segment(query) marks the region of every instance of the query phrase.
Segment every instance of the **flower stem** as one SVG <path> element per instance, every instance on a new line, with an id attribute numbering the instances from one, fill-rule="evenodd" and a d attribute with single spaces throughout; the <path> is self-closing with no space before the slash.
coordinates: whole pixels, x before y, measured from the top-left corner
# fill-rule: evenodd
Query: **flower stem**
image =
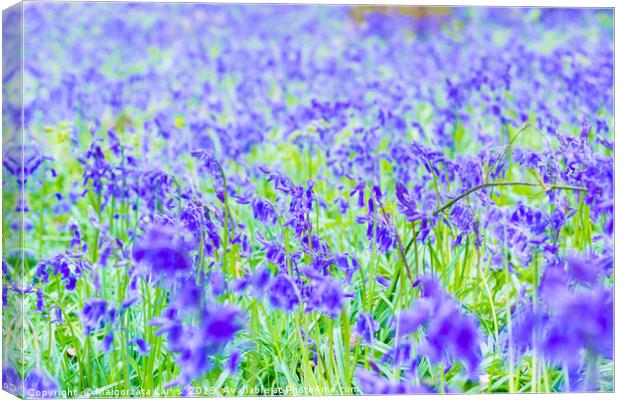
<path id="1" fill-rule="evenodd" d="M 462 199 L 479 190 L 490 187 L 507 186 L 517 186 L 538 187 L 542 185 L 537 183 L 527 182 L 489 182 L 491 183 L 486 183 L 475 186 L 459 195 L 455 198 L 433 212 L 434 216 L 450 208 L 457 202 Z M 579 187 L 559 184 L 561 185 L 557 185 L 543 186 L 544 191 L 557 190 L 568 190 L 587 191 L 587 189 L 583 187 Z"/>
<path id="2" fill-rule="evenodd" d="M 409 265 L 406 258 L 405 248 L 404 246 L 397 228 L 394 223 L 394 231 L 397 239 L 398 245 L 399 255 L 401 259 L 402 263 L 406 270 L 407 275 L 413 287 L 415 282 Z M 381 201 L 377 198 L 377 202 L 379 206 L 386 221 L 389 222 L 390 220 L 386 211 Z"/>

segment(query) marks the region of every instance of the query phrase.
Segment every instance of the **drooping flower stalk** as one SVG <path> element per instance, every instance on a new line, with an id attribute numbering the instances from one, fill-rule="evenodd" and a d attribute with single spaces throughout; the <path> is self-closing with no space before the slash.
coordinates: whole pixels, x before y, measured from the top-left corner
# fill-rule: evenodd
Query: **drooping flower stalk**
<path id="1" fill-rule="evenodd" d="M 393 228 L 397 239 L 398 250 L 401 261 L 404 267 L 408 278 L 412 286 L 415 286 L 415 281 L 412 274 L 411 269 L 407 260 L 406 256 L 406 252 L 402 241 L 399 234 L 396 226 L 394 224 Z M 386 221 L 393 221 L 389 214 L 387 213 L 379 197 L 377 195 L 376 200 Z"/>
<path id="2" fill-rule="evenodd" d="M 540 187 L 546 192 L 553 190 L 562 190 L 587 191 L 587 188 L 560 184 L 555 184 L 547 186 L 543 186 L 539 183 L 521 182 L 491 182 L 478 185 L 462 193 L 444 205 L 432 212 L 435 215 L 443 212 L 451 207 L 460 200 L 479 190 L 490 187 L 513 186 Z"/>

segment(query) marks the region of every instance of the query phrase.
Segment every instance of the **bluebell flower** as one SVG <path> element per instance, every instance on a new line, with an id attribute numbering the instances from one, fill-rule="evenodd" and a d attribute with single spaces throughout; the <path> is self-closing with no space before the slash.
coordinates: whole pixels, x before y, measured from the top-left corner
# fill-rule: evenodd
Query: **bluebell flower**
<path id="1" fill-rule="evenodd" d="M 209 214 L 208 208 L 198 199 L 193 199 L 185 203 L 180 212 L 179 219 L 183 226 L 197 238 L 199 239 L 202 228 L 203 229 L 205 221 Z"/>
<path id="2" fill-rule="evenodd" d="M 301 245 L 303 250 L 306 254 L 321 255 L 330 255 L 331 251 L 327 242 L 318 235 L 313 234 L 311 235 L 307 235 L 301 238 Z"/>
<path id="3" fill-rule="evenodd" d="M 237 308 L 230 306 L 223 306 L 213 310 L 206 309 L 208 310 L 203 314 L 203 322 L 201 328 L 202 337 L 208 342 L 218 344 L 229 342 L 242 327 L 242 312 Z"/>
<path id="4" fill-rule="evenodd" d="M 224 305 L 220 306 L 208 305 L 203 308 L 199 314 L 200 319 L 197 324 L 183 324 L 176 310 L 169 310 L 162 316 L 151 321 L 151 325 L 160 326 L 157 335 L 167 334 L 170 350 L 178 354 L 176 361 L 181 370 L 178 376 L 170 382 L 166 383 L 165 387 L 180 386 L 185 386 L 195 379 L 199 378 L 213 367 L 212 356 L 221 355 L 225 345 L 231 341 L 242 328 L 244 323 L 244 315 L 240 310 L 232 306 Z"/>
<path id="5" fill-rule="evenodd" d="M 139 171 L 137 181 L 133 188 L 136 193 L 146 204 L 147 209 L 154 212 L 160 210 L 165 202 L 169 194 L 172 192 L 174 183 L 174 178 L 169 174 L 158 168 L 154 168 L 141 171 Z"/>
<path id="6" fill-rule="evenodd" d="M 567 269 L 570 278 L 577 282 L 584 284 L 595 284 L 600 276 L 602 275 L 602 271 L 597 263 L 592 263 L 592 258 L 582 257 L 574 253 L 570 253 L 565 257 Z"/>
<path id="7" fill-rule="evenodd" d="M 81 313 L 81 321 L 84 328 L 84 335 L 87 336 L 92 331 L 100 328 L 107 319 L 108 321 L 108 303 L 102 299 L 93 298 L 86 302 Z"/>
<path id="8" fill-rule="evenodd" d="M 192 261 L 189 255 L 189 246 L 180 236 L 180 231 L 172 227 L 154 225 L 149 230 L 146 235 L 141 238 L 134 244 L 133 251 L 133 258 L 138 262 L 143 263 L 149 267 L 149 272 L 157 276 L 162 276 L 168 279 L 172 279 L 179 275 L 186 274 L 190 272 L 193 266 Z"/>
<path id="9" fill-rule="evenodd" d="M 397 366 L 404 366 L 408 365 L 412 363 L 413 353 L 412 345 L 409 341 L 405 341 L 390 349 L 382 358 L 382 362 Z"/>
<path id="10" fill-rule="evenodd" d="M 249 200 L 243 199 L 238 197 L 237 202 L 241 204 L 252 204 L 253 214 L 254 218 L 263 223 L 270 225 L 275 225 L 278 215 L 274 205 L 267 199 L 257 196 Z"/>
<path id="11" fill-rule="evenodd" d="M 561 300 L 557 302 L 558 306 L 553 310 L 549 322 L 548 333 L 541 345 L 544 352 L 552 358 L 572 364 L 576 363 L 577 349 L 587 349 L 591 353 L 606 358 L 611 358 L 613 351 L 613 307 L 612 290 L 599 287 L 595 287 L 590 291 L 583 293 L 577 292 L 568 294 Z"/>
<path id="12" fill-rule="evenodd" d="M 353 197 L 351 196 L 357 195 L 357 206 L 362 209 L 365 205 L 364 191 L 366 186 L 365 182 L 358 182 L 353 188 L 349 194 L 349 197 Z"/>
<path id="13" fill-rule="evenodd" d="M 264 267 L 258 267 L 254 272 L 251 279 L 251 282 L 256 295 L 261 296 L 265 288 L 268 284 L 271 278 L 271 275 L 268 268 Z"/>
<path id="14" fill-rule="evenodd" d="M 360 266 L 357 260 L 354 256 L 350 255 L 347 253 L 337 253 L 333 255 L 333 259 L 337 267 L 341 270 L 345 272 L 345 281 L 350 282 L 352 276 L 355 271 L 359 270 Z"/>
<path id="15" fill-rule="evenodd" d="M 341 215 L 345 215 L 347 212 L 349 208 L 349 201 L 342 196 L 340 194 L 334 201 L 338 208 L 338 210 Z"/>
<path id="16" fill-rule="evenodd" d="M 55 306 L 51 308 L 54 312 L 54 318 L 52 321 L 52 323 L 61 324 L 65 322 L 63 318 L 61 307 Z"/>
<path id="17" fill-rule="evenodd" d="M 450 213 L 450 221 L 459 229 L 462 234 L 467 234 L 473 232 L 474 228 L 474 218 L 473 211 L 470 206 L 457 203 L 451 208 Z"/>
<path id="18" fill-rule="evenodd" d="M 374 336 L 378 329 L 378 325 L 370 313 L 360 313 L 357 321 L 355 330 L 358 336 L 360 336 L 366 345 L 371 346 L 374 344 Z"/>
<path id="19" fill-rule="evenodd" d="M 29 144 L 22 146 L 7 146 L 3 155 L 3 166 L 11 175 L 15 176 L 19 187 L 24 186 L 28 180 L 47 159 L 51 160 L 51 158 L 44 156 L 36 144 Z"/>
<path id="20" fill-rule="evenodd" d="M 241 278 L 236 278 L 231 281 L 230 285 L 231 289 L 234 293 L 241 294 L 248 288 L 250 284 L 250 280 L 246 277 L 239 277 Z"/>
<path id="21" fill-rule="evenodd" d="M 434 393 L 432 389 L 425 385 L 417 386 L 410 383 L 410 380 L 406 379 L 395 381 L 383 377 L 376 373 L 369 372 L 361 367 L 358 367 L 355 371 L 355 375 L 363 394 L 370 395 L 408 394 L 422 393 Z"/>
<path id="22" fill-rule="evenodd" d="M 375 208 L 374 201 L 372 198 L 368 200 L 368 215 L 355 217 L 358 223 L 367 225 L 366 236 L 370 240 L 371 248 L 374 243 L 378 244 L 378 248 L 381 253 L 388 253 L 395 245 L 397 240 L 395 232 L 390 220 L 387 220 L 383 214 L 379 213 L 375 213 Z"/>
<path id="23" fill-rule="evenodd" d="M 85 248 L 82 247 L 82 243 L 80 227 L 75 219 L 71 218 L 67 224 L 66 229 L 71 232 L 72 236 L 69 246 L 75 249 L 79 252 L 80 251 L 85 251 Z"/>
<path id="24" fill-rule="evenodd" d="M 271 262 L 275 265 L 280 267 L 282 270 L 286 270 L 287 266 L 286 252 L 282 244 L 278 242 L 272 241 L 267 241 L 259 234 L 257 238 L 262 245 L 261 250 L 267 252 L 265 256 L 267 260 Z"/>
<path id="25" fill-rule="evenodd" d="M 224 175 L 223 170 L 220 164 L 215 158 L 213 154 L 210 150 L 202 149 L 191 150 L 191 155 L 195 158 L 202 162 L 202 165 L 207 171 L 214 179 L 215 183 L 215 189 L 219 200 L 224 202 L 223 193 L 226 190 L 225 185 L 225 179 Z"/>
<path id="26" fill-rule="evenodd" d="M 228 371 L 232 374 L 236 374 L 239 367 L 240 359 L 242 354 L 238 351 L 233 351 L 230 355 L 227 362 L 227 367 Z"/>
<path id="27" fill-rule="evenodd" d="M 227 283 L 224 275 L 222 271 L 217 270 L 213 270 L 209 275 L 208 283 L 212 293 L 215 296 L 219 296 L 225 293 L 227 289 Z"/>
<path id="28" fill-rule="evenodd" d="M 323 277 L 312 285 L 307 305 L 318 310 L 332 318 L 336 318 L 340 313 L 344 304 L 344 293 L 341 288 L 341 283 L 334 279 L 329 277 Z"/>
<path id="29" fill-rule="evenodd" d="M 409 192 L 407 188 L 401 183 L 397 181 L 396 186 L 396 196 L 398 201 L 398 205 L 399 211 L 408 219 L 406 220 L 410 222 L 422 219 L 424 214 L 421 214 L 417 208 L 416 202 L 413 197 Z"/>
<path id="30" fill-rule="evenodd" d="M 310 179 L 306 182 L 306 186 L 300 185 L 296 185 L 290 178 L 279 172 L 271 170 L 262 166 L 258 169 L 268 176 L 268 181 L 274 182 L 274 189 L 290 197 L 289 207 L 287 211 L 288 215 L 284 227 L 291 226 L 295 232 L 296 236 L 300 238 L 312 230 L 312 224 L 308 214 L 313 210 L 313 205 L 316 199 L 314 192 L 314 181 Z"/>
<path id="31" fill-rule="evenodd" d="M 135 344 L 137 351 L 143 355 L 147 355 L 148 354 L 150 350 L 150 346 L 146 343 L 144 339 L 140 338 L 136 338 L 129 341 L 130 344 Z"/>
<path id="32" fill-rule="evenodd" d="M 375 279 L 376 279 L 377 283 L 386 288 L 390 286 L 390 280 L 381 275 L 377 275 Z"/>
<path id="33" fill-rule="evenodd" d="M 469 205 L 463 205 L 457 203 L 451 208 L 450 213 L 450 222 L 454 224 L 459 230 L 456 240 L 454 244 L 456 246 L 460 245 L 463 238 L 467 235 L 474 232 L 476 229 L 476 223 L 473 211 Z"/>
<path id="34" fill-rule="evenodd" d="M 396 324 L 399 335 L 407 335 L 418 330 L 418 328 L 428 321 L 431 316 L 431 314 L 434 310 L 435 305 L 427 299 L 422 298 L 416 302 L 414 307 L 397 315 L 396 320 Z"/>
<path id="35" fill-rule="evenodd" d="M 36 311 L 38 312 L 42 312 L 44 307 L 44 297 L 43 299 L 44 294 L 39 288 L 36 292 L 36 298 L 37 296 L 36 305 Z"/>
<path id="36" fill-rule="evenodd" d="M 7 391 L 16 395 L 23 395 L 23 382 L 19 376 L 17 372 L 13 366 L 7 363 L 2 369 L 2 380 L 3 390 Z"/>
<path id="37" fill-rule="evenodd" d="M 83 165 L 84 170 L 83 175 L 83 182 L 85 187 L 89 183 L 91 183 L 96 194 L 97 193 L 102 193 L 106 186 L 112 179 L 112 169 L 106 158 L 102 148 L 100 139 L 95 139 L 91 144 L 88 150 L 84 154 L 83 156 L 77 158 L 79 162 Z"/>
<path id="38" fill-rule="evenodd" d="M 203 296 L 203 288 L 197 285 L 191 277 L 180 285 L 171 304 L 176 308 L 184 310 L 195 310 L 200 308 Z M 218 290 L 213 287 L 213 280 L 210 280 L 211 288 L 215 295 L 222 294 L 215 292 Z"/>
<path id="39" fill-rule="evenodd" d="M 47 371 L 36 367 L 27 374 L 24 380 L 24 391 L 29 397 L 33 395 L 38 398 L 57 398 L 58 396 L 59 385 L 57 379 L 53 378 Z"/>
<path id="40" fill-rule="evenodd" d="M 84 259 L 83 259 L 81 254 L 74 254 L 67 250 L 63 253 L 60 253 L 49 259 L 42 260 L 38 266 L 35 274 L 36 278 L 43 283 L 47 283 L 51 274 L 56 275 L 60 275 L 65 284 L 65 288 L 70 291 L 76 290 L 77 281 L 82 275 L 85 270 L 91 270 L 90 264 Z"/>
<path id="41" fill-rule="evenodd" d="M 266 291 L 268 298 L 272 306 L 288 311 L 292 310 L 300 301 L 301 294 L 300 294 L 299 289 L 292 279 L 285 274 L 281 273 L 273 278 L 267 288 Z"/>
<path id="42" fill-rule="evenodd" d="M 252 254 L 252 249 L 248 239 L 248 235 L 242 232 L 241 232 L 232 239 L 230 243 L 232 244 L 236 244 L 240 246 L 239 256 L 246 258 L 250 257 Z"/>
<path id="43" fill-rule="evenodd" d="M 103 339 L 100 346 L 101 351 L 105 353 L 109 352 L 111 349 L 113 342 L 114 339 L 113 332 L 109 332 Z"/>
<path id="44" fill-rule="evenodd" d="M 395 320 L 396 329 L 399 335 L 407 335 L 417 330 L 422 326 L 426 327 L 425 338 L 418 348 L 420 353 L 427 356 L 433 362 L 448 361 L 447 356 L 455 357 L 463 361 L 469 373 L 473 375 L 476 371 L 480 361 L 479 345 L 480 335 L 476 322 L 469 316 L 463 315 L 458 306 L 457 302 L 448 296 L 437 282 L 432 277 L 424 277 L 421 282 L 422 290 L 422 297 L 407 311 L 400 313 Z"/>

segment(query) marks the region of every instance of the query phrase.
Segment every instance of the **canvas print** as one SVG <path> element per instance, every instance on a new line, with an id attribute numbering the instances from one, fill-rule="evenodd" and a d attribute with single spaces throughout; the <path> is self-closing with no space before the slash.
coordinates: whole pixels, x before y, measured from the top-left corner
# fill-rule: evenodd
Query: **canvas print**
<path id="1" fill-rule="evenodd" d="M 23 398 L 64 398 L 371 395 L 378 394 L 614 392 L 613 331 L 614 9 L 556 8 L 48 2 L 23 2 L 3 12 L 2 389 Z"/>

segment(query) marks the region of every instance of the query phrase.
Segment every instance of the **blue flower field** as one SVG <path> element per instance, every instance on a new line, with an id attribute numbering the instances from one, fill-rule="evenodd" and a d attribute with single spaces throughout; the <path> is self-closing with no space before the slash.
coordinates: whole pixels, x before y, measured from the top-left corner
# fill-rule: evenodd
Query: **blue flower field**
<path id="1" fill-rule="evenodd" d="M 614 60 L 613 9 L 389 7 L 31 2 L 3 13 L 3 292 L 3 389 L 23 397 L 130 397 L 537 392 L 613 392 Z"/>

